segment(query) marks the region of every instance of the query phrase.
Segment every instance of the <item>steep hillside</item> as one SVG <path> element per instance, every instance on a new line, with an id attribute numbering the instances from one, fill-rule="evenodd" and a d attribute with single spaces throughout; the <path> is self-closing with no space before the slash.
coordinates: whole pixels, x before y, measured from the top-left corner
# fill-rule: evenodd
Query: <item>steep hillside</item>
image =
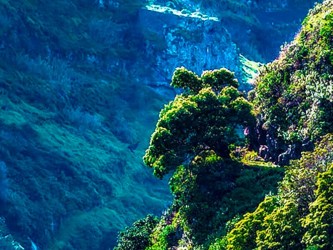
<path id="1" fill-rule="evenodd" d="M 213 245 L 212 249 L 253 249 L 257 248 L 268 249 L 282 249 L 288 246 L 294 249 L 330 249 L 333 243 L 331 232 L 333 223 L 332 219 L 333 212 L 332 208 L 333 204 L 332 199 L 332 165 L 332 153 L 333 139 L 332 134 L 327 134 L 317 145 L 313 152 L 305 152 L 300 160 L 293 162 L 287 169 L 284 179 L 279 185 L 279 191 L 277 195 L 271 195 L 266 197 L 260 204 L 254 212 L 247 213 L 237 222 L 233 226 L 228 233 L 226 237 L 220 239 Z"/>
<path id="2" fill-rule="evenodd" d="M 0 107 L 1 214 L 7 227 L 7 233 L 2 232 L 1 237 L 6 236 L 8 232 L 28 250 L 33 242 L 43 249 L 89 249 L 112 245 L 115 240 L 117 231 L 149 211 L 158 214 L 163 210 L 169 198 L 168 190 L 151 178 L 149 171 L 142 166 L 141 159 L 157 111 L 165 100 L 147 87 L 136 84 L 134 78 L 129 77 L 130 63 L 140 57 L 141 37 L 134 29 L 140 4 L 134 1 L 122 1 L 121 6 L 100 6 L 92 1 L 0 1 L 1 18 Z M 126 11 L 126 18 L 122 13 Z"/>
<path id="3" fill-rule="evenodd" d="M 162 111 L 144 158 L 145 164 L 153 169 L 156 176 L 161 178 L 166 174 L 171 173 L 169 184 L 174 198 L 173 203 L 167 212 L 158 219 L 149 216 L 139 221 L 119 235 L 117 250 L 130 249 L 207 249 L 211 250 L 232 249 L 331 249 L 333 244 L 332 231 L 333 219 L 332 184 L 332 150 L 333 70 L 333 0 L 327 0 L 322 4 L 317 4 L 308 14 L 299 33 L 292 43 L 283 48 L 278 59 L 262 67 L 248 101 L 237 89 L 238 85 L 230 72 L 225 69 L 204 72 L 199 76 L 183 68 L 176 69 L 171 83 L 173 87 L 183 88 L 183 92 L 167 105 Z"/>
<path id="4" fill-rule="evenodd" d="M 0 1 L 0 52 L 1 56 L 0 65 L 0 134 L 1 232 L 0 237 L 6 244 L 14 238 L 27 249 L 33 244 L 44 249 L 103 249 L 114 245 L 118 231 L 147 213 L 160 214 L 170 202 L 171 198 L 167 187 L 154 179 L 141 161 L 160 108 L 174 95 L 174 90 L 163 85 L 171 78 L 173 69 L 178 63 L 191 62 L 187 65 L 198 69 L 203 67 L 202 54 L 211 41 L 223 41 L 211 47 L 212 53 L 205 53 L 207 67 L 219 67 L 222 63 L 240 73 L 240 64 L 236 47 L 222 26 L 218 27 L 216 21 L 206 22 L 202 19 L 168 14 L 146 9 L 143 1 L 70 1 L 50 2 L 34 1 Z M 204 41 L 192 39 L 186 31 L 191 23 L 191 31 L 206 37 Z M 168 21 L 165 32 L 161 32 L 161 20 Z M 207 33 L 210 28 L 216 29 L 218 33 Z M 224 48 L 224 54 L 217 53 Z"/>
<path id="5" fill-rule="evenodd" d="M 225 237 L 217 241 L 214 247 L 221 247 L 227 249 L 244 249 L 248 247 L 264 249 L 280 249 L 287 246 L 296 249 L 331 249 L 333 244 L 332 233 L 333 204 L 332 199 L 332 126 L 333 94 L 332 90 L 333 62 L 333 1 L 327 0 L 321 5 L 317 5 L 304 20 L 302 29 L 293 42 L 282 50 L 279 59 L 266 66 L 258 79 L 254 94 L 254 102 L 258 109 L 261 140 L 265 144 L 265 156 L 282 164 L 287 164 L 291 158 L 297 158 L 302 155 L 300 160 L 292 161 L 288 167 L 284 179 L 279 185 L 278 195 L 266 197 L 254 212 L 245 214 L 241 220 L 235 224 Z M 313 143 L 317 144 L 312 152 L 301 152 L 313 149 Z"/>
<path id="6" fill-rule="evenodd" d="M 149 212 L 158 215 L 168 207 L 172 199 L 165 181 L 156 180 L 149 169 L 143 166 L 141 159 L 158 116 L 158 111 L 178 92 L 164 84 L 170 82 L 174 68 L 183 65 L 199 74 L 204 69 L 228 67 L 242 80 L 242 65 L 237 46 L 219 19 L 219 6 L 214 6 L 210 9 L 202 3 L 202 13 L 192 9 L 183 10 L 176 5 L 158 11 L 145 1 L 128 0 L 108 1 L 75 0 L 63 1 L 20 0 L 16 1 L 0 0 L 0 206 L 0 248 L 49 249 L 107 249 L 115 245 L 117 232 Z M 257 190 L 275 190 L 270 184 L 281 177 L 281 171 L 268 168 L 266 163 L 252 163 L 256 153 L 249 153 L 246 162 L 235 175 L 230 173 L 231 184 L 236 181 L 246 197 L 253 196 L 253 202 L 227 214 L 210 212 L 224 222 L 232 217 L 239 211 L 243 213 L 257 204 L 266 192 L 256 194 Z M 208 182 L 219 183 L 219 179 L 208 175 L 207 179 L 202 180 L 202 189 L 211 188 Z M 247 172 L 255 190 L 246 191 L 249 185 L 239 172 Z M 234 199 L 239 189 L 230 189 L 222 185 L 229 193 L 228 199 Z M 218 157 L 216 172 L 224 166 Z M 179 170 L 180 179 L 191 173 Z M 208 242 L 205 235 L 201 235 L 199 243 Z M 204 193 L 197 202 L 206 204 Z M 239 156 L 229 167 L 240 164 Z M 225 6 L 233 6 L 236 1 L 227 1 Z M 222 230 L 217 224 L 206 227 Z M 149 217 L 147 221 L 153 225 L 157 221 Z M 228 200 L 224 200 L 213 208 L 224 205 Z M 258 176 L 263 176 L 264 182 L 257 182 Z M 197 167 L 198 174 L 207 170 Z M 213 191 L 209 198 L 217 196 Z M 206 154 L 207 160 L 213 160 Z M 271 172 L 277 173 L 271 177 Z"/>

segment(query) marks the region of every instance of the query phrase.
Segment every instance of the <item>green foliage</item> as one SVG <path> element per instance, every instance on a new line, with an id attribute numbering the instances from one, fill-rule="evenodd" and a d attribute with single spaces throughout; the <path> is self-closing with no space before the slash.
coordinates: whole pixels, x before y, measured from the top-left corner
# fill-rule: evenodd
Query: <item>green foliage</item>
<path id="1" fill-rule="evenodd" d="M 315 186 L 317 179 L 317 175 L 322 172 L 326 170 L 333 160 L 333 134 L 328 134 L 319 142 L 313 152 L 304 152 L 301 159 L 297 161 L 292 162 L 291 166 L 286 168 L 287 170 L 284 178 L 280 185 L 280 189 L 282 190 L 281 196 L 287 199 L 291 199 L 296 204 L 300 212 L 303 216 L 308 213 L 309 203 L 313 202 L 315 198 Z"/>
<path id="2" fill-rule="evenodd" d="M 216 70 L 204 71 L 201 76 L 201 79 L 204 84 L 207 85 L 212 88 L 215 93 L 219 93 L 223 88 L 227 86 L 231 86 L 237 88 L 239 87 L 238 81 L 235 78 L 234 73 L 233 73 L 228 70 L 224 68 L 223 68 Z"/>
<path id="3" fill-rule="evenodd" d="M 172 246 L 177 244 L 176 232 L 176 228 L 172 225 L 166 225 L 163 227 L 157 228 L 157 229 L 152 235 L 152 246 L 147 248 L 147 250 L 167 250 L 171 248 Z"/>
<path id="4" fill-rule="evenodd" d="M 158 223 L 159 220 L 155 217 L 151 215 L 149 215 L 142 219 L 135 222 L 134 222 L 132 226 L 127 228 L 123 231 L 119 233 L 117 246 L 113 249 L 118 250 L 145 250 L 150 244 L 150 234 L 151 236 L 153 230 Z"/>
<path id="5" fill-rule="evenodd" d="M 267 197 L 258 207 L 253 213 L 244 214 L 244 216 L 226 236 L 227 244 L 226 249 L 280 249 L 284 249 L 287 247 L 291 247 L 294 249 L 302 249 L 301 238 L 302 232 L 304 231 L 301 226 L 299 213 L 296 206 L 293 202 L 289 201 L 282 205 L 279 196 L 273 196 L 271 197 Z"/>
<path id="6" fill-rule="evenodd" d="M 172 79 L 171 86 L 178 88 L 182 88 L 191 94 L 197 94 L 202 88 L 207 87 L 211 87 L 213 91 L 217 94 L 226 86 L 231 86 L 237 88 L 239 86 L 238 82 L 235 78 L 234 73 L 224 68 L 214 70 L 204 71 L 199 78 L 194 72 L 190 71 L 183 67 L 175 69 Z"/>
<path id="7" fill-rule="evenodd" d="M 298 211 L 297 205 L 291 201 L 287 201 L 285 204 L 281 205 L 276 208 L 269 214 L 267 214 L 261 223 L 262 228 L 257 231 L 257 236 L 256 241 L 258 249 L 284 249 L 288 246 L 292 249 L 304 249 L 304 247 L 301 243 L 301 236 L 303 231 L 301 226 L 300 219 L 300 215 Z"/>
<path id="8" fill-rule="evenodd" d="M 236 163 L 224 160 L 212 151 L 204 151 L 191 162 L 189 167 L 179 166 L 170 180 L 170 186 L 171 190 L 174 195 L 174 206 L 177 210 L 181 219 L 180 223 L 183 229 L 192 236 L 194 242 L 198 244 L 204 242 L 208 235 L 218 228 L 219 223 L 223 218 L 217 218 L 218 210 L 221 206 L 222 199 L 221 194 L 228 194 L 233 188 L 233 184 L 236 178 L 239 174 L 240 168 Z"/>
<path id="9" fill-rule="evenodd" d="M 332 245 L 333 221 L 332 187 L 333 138 L 331 134 L 321 137 L 332 130 L 332 94 L 331 89 L 333 76 L 332 55 L 332 1 L 327 1 L 322 5 L 318 5 L 305 22 L 304 26 L 293 44 L 285 48 L 279 59 L 261 69 L 253 96 L 253 100 L 259 120 L 259 131 L 267 134 L 267 142 L 273 161 L 292 144 L 295 150 L 294 157 L 300 157 L 303 143 L 314 142 L 322 137 L 313 152 L 303 152 L 301 160 L 293 161 L 286 169 L 285 177 L 279 185 L 278 195 L 266 195 L 269 190 L 274 192 L 274 187 L 282 173 L 281 169 L 266 163 L 255 153 L 243 148 L 245 141 L 239 130 L 249 127 L 252 132 L 254 123 L 252 106 L 239 92 L 232 73 L 224 69 L 203 72 L 200 77 L 184 68 L 178 68 L 175 72 L 172 81 L 172 86 L 184 89 L 184 93 L 179 95 L 162 110 L 156 128 L 144 157 L 145 164 L 153 168 L 155 175 L 160 178 L 171 172 L 170 188 L 174 196 L 174 202 L 168 213 L 155 228 L 151 236 L 152 244 L 150 249 L 168 249 L 172 248 L 197 249 L 306 249 L 328 249 Z M 253 210 L 262 198 L 263 201 Z M 251 211 L 242 216 L 246 211 Z"/>
<path id="10" fill-rule="evenodd" d="M 264 200 L 253 213 L 246 214 L 226 236 L 228 249 L 285 249 L 290 246 L 293 249 L 305 249 L 305 247 L 317 247 L 320 249 L 328 249 L 332 244 L 331 231 L 333 208 L 331 199 L 332 193 L 332 187 L 333 135 L 327 134 L 317 145 L 313 152 L 305 152 L 300 160 L 295 161 L 288 167 L 284 178 L 279 187 L 279 192 L 277 196 L 269 197 Z M 270 208 L 265 210 L 266 207 Z"/>
<path id="11" fill-rule="evenodd" d="M 254 123 L 254 117 L 252 113 L 252 106 L 241 94 L 237 89 L 228 85 L 234 85 L 237 83 L 232 79 L 232 74 L 225 70 L 208 72 L 203 74 L 209 82 L 203 82 L 205 86 L 211 84 L 213 86 L 202 88 L 198 93 L 197 85 L 192 83 L 200 80 L 191 72 L 183 68 L 176 70 L 173 79 L 173 86 L 189 87 L 191 94 L 183 94 L 176 97 L 174 101 L 170 102 L 160 113 L 160 118 L 157 124 L 156 129 L 151 138 L 150 145 L 144 157 L 145 164 L 154 169 L 154 173 L 157 177 L 161 178 L 170 171 L 174 170 L 180 165 L 190 161 L 203 150 L 213 150 L 220 156 L 229 157 L 229 144 L 239 144 L 242 139 L 237 132 L 237 128 L 253 127 Z M 211 87 L 222 90 L 216 94 Z"/>
<path id="12" fill-rule="evenodd" d="M 296 151 L 300 152 L 302 143 L 308 140 L 314 142 L 324 135 L 331 132 L 333 124 L 332 115 L 332 110 L 333 106 L 332 99 L 332 81 L 333 77 L 332 50 L 332 40 L 333 14 L 331 1 L 327 1 L 316 6 L 315 10 L 310 12 L 294 42 L 283 49 L 278 59 L 264 67 L 256 81 L 256 85 L 254 103 L 257 110 L 261 117 L 261 121 L 262 129 L 266 130 L 269 138 L 275 140 L 274 145 L 270 145 L 270 150 L 272 158 L 276 161 L 278 155 L 286 150 L 287 146 L 291 144 L 296 145 Z M 301 153 L 297 153 L 298 158 Z"/>
<path id="13" fill-rule="evenodd" d="M 179 67 L 181 68 L 176 68 L 176 69 L 173 74 L 172 79 L 171 86 L 175 87 L 176 88 L 182 88 L 186 90 L 188 90 L 192 93 L 197 93 L 203 88 L 203 84 L 199 77 L 194 73 L 190 71 L 183 67 Z"/>
<path id="14" fill-rule="evenodd" d="M 110 75 L 109 60 L 131 61 L 141 57 L 142 36 L 132 28 L 143 1 L 120 0 L 117 8 L 111 0 L 98 7 L 97 1 L 1 1 L 1 21 L 0 34 L 2 35 L 0 73 L 4 80 L 1 85 L 0 152 L 1 160 L 8 162 L 10 190 L 9 200 L 6 207 L 1 207 L 15 236 L 26 243 L 26 248 L 31 247 L 27 236 L 32 235 L 41 248 L 53 249 L 95 248 L 105 238 L 105 233 L 121 227 L 146 209 L 147 204 L 123 216 L 122 204 L 139 204 L 138 194 L 144 195 L 146 187 L 140 187 L 127 176 L 137 175 L 134 168 L 141 165 L 123 152 L 131 146 L 123 144 L 136 140 L 131 131 L 145 132 L 139 123 L 129 123 L 135 105 L 126 103 L 133 96 L 152 94 L 144 88 L 135 90 L 127 85 L 120 90 L 119 79 L 128 74 L 125 67 L 121 67 Z M 185 93 L 168 105 L 162 113 L 146 159 L 147 164 L 153 167 L 158 177 L 176 170 L 170 184 L 175 197 L 174 209 L 167 219 L 157 225 L 157 219 L 149 216 L 137 222 L 120 235 L 118 249 L 168 249 L 182 241 L 202 243 L 224 233 L 225 222 L 246 211 L 252 209 L 268 190 L 272 190 L 277 178 L 274 174 L 276 169 L 252 168 L 243 167 L 229 159 L 230 149 L 245 143 L 239 132 L 243 127 L 255 125 L 251 106 L 236 89 L 238 85 L 231 72 L 224 69 L 205 72 L 199 77 L 183 68 L 175 72 L 172 85 L 186 89 Z M 330 130 L 331 105 L 328 95 L 315 99 L 321 102 L 311 114 L 315 117 L 311 126 L 321 135 L 321 130 Z M 329 18 L 319 31 L 324 45 L 331 41 L 325 38 L 331 35 Z M 328 76 L 323 84 L 317 80 L 319 75 L 312 74 L 313 87 L 325 90 Z M 320 61 L 332 61 L 332 54 L 328 46 L 321 53 Z M 157 207 L 165 197 L 155 193 L 148 206 Z M 7 238 L 0 238 L 2 248 L 13 243 L 13 238 L 6 233 Z M 298 55 L 307 55 L 312 50 L 304 47 L 299 51 Z M 151 110 L 156 108 L 156 98 L 152 98 Z M 139 175 L 148 182 L 147 171 Z M 106 242 L 100 249 L 109 248 L 110 242 Z M 127 185 L 117 185 L 120 178 Z M 234 10 L 241 6 L 234 1 Z M 319 126 L 317 120 L 327 122 Z M 288 78 L 288 74 L 283 74 L 283 79 Z"/>
<path id="15" fill-rule="evenodd" d="M 303 242 L 309 247 L 316 247 L 319 249 L 330 249 L 333 244 L 333 199 L 332 201 L 333 193 L 333 164 L 330 165 L 327 171 L 319 174 L 317 179 L 316 200 L 310 204 L 309 210 L 310 210 L 309 214 L 302 220 L 302 224 L 305 228 L 306 232 L 303 237 Z"/>
<path id="16" fill-rule="evenodd" d="M 268 192 L 275 190 L 275 185 L 282 175 L 281 169 L 265 167 L 263 163 L 252 159 L 251 167 L 245 166 L 234 156 L 241 146 L 245 146 L 244 134 L 242 130 L 246 127 L 251 131 L 255 123 L 252 106 L 237 89 L 238 84 L 232 73 L 225 69 L 204 72 L 200 78 L 193 73 L 183 68 L 179 68 L 175 72 L 172 85 L 186 89 L 184 94 L 179 95 L 162 110 L 154 133 L 151 138 L 150 145 L 144 157 L 145 164 L 154 169 L 154 175 L 161 178 L 170 172 L 172 173 L 169 184 L 171 191 L 174 196 L 174 202 L 168 214 L 153 231 L 151 249 L 166 249 L 174 246 L 186 248 L 197 247 L 207 250 L 210 246 L 219 248 L 223 244 L 227 241 L 223 238 L 212 245 L 211 242 L 218 236 L 224 235 L 234 223 L 226 223 L 241 214 L 252 209 L 260 202 Z M 201 86 L 200 91 L 197 86 Z"/>
<path id="17" fill-rule="evenodd" d="M 280 168 L 249 167 L 243 166 L 239 163 L 230 159 L 223 159 L 211 150 L 200 152 L 188 166 L 182 165 L 177 168 L 170 180 L 170 188 L 174 196 L 173 206 L 164 220 L 169 224 L 161 222 L 153 234 L 154 244 L 157 248 L 163 246 L 168 242 L 169 246 L 176 246 L 188 248 L 191 246 L 199 246 L 205 249 L 214 247 L 218 250 L 222 244 L 226 245 L 226 238 L 220 238 L 215 242 L 216 237 L 220 236 L 231 230 L 238 221 L 237 216 L 245 212 L 253 209 L 264 197 L 269 192 L 275 192 L 275 184 L 281 179 L 282 173 Z M 165 237 L 158 237 L 166 226 L 171 224 L 180 232 L 180 236 L 171 238 L 175 241 L 172 243 Z"/>
<path id="18" fill-rule="evenodd" d="M 277 205 L 277 197 L 273 196 L 267 196 L 263 202 L 261 202 L 257 209 L 253 213 L 249 213 L 245 214 L 243 219 L 236 223 L 234 229 L 232 229 L 230 233 L 228 233 L 226 237 L 227 241 L 227 245 L 226 249 L 231 249 L 229 250 L 236 249 L 255 249 L 257 243 L 255 242 L 257 230 L 263 229 L 262 222 L 266 216 L 272 212 Z"/>

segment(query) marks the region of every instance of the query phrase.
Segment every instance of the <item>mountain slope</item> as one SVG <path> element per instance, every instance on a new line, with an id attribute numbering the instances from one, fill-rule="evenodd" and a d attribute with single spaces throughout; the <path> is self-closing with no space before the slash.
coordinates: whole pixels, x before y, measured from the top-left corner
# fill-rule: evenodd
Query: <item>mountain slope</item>
<path id="1" fill-rule="evenodd" d="M 8 246 L 14 239 L 27 249 L 37 247 L 44 249 L 107 249 L 115 244 L 117 231 L 147 213 L 160 214 L 172 200 L 165 182 L 156 181 L 141 161 L 159 109 L 176 93 L 167 86 L 159 86 L 159 79 L 164 79 L 163 84 L 171 80 L 171 74 L 161 74 L 172 72 L 179 62 L 187 62 L 197 70 L 207 67 L 229 66 L 240 73 L 240 64 L 236 45 L 231 41 L 230 36 L 219 22 L 205 22 L 205 17 L 193 19 L 187 17 L 172 16 L 168 13 L 148 12 L 144 1 L 119 0 L 115 1 L 42 1 L 38 0 L 18 1 L 0 0 L 0 188 L 0 244 Z M 257 173 L 269 177 L 270 170 L 247 170 L 252 181 L 256 180 Z M 147 24 L 159 24 L 161 20 L 175 21 L 163 30 L 158 26 L 157 31 Z M 142 21 L 149 15 L 148 21 Z"/>
<path id="2" fill-rule="evenodd" d="M 160 178 L 166 173 L 171 172 L 172 176 L 169 182 L 174 198 L 173 204 L 157 223 L 149 217 L 120 234 L 117 250 L 130 249 L 223 249 L 330 249 L 333 243 L 331 235 L 333 211 L 332 192 L 332 107 L 333 25 L 333 0 L 328 0 L 321 4 L 317 4 L 304 20 L 302 29 L 293 42 L 283 48 L 279 58 L 267 65 L 263 66 L 255 83 L 255 88 L 249 95 L 252 103 L 248 103 L 230 82 L 233 82 L 218 70 L 204 72 L 200 77 L 183 68 L 176 69 L 171 85 L 184 88 L 184 92 L 162 110 L 148 149 L 144 158 L 145 163 L 154 169 L 154 174 Z M 145 228 L 144 243 L 136 241 L 141 236 L 139 228 Z M 254 115 L 256 116 L 256 125 L 248 120 Z M 285 171 L 283 179 L 279 182 L 283 169 Z M 235 127 L 244 132 L 235 133 Z M 288 165 L 284 168 L 273 164 Z M 236 125 L 240 120 L 247 125 L 241 124 Z M 266 162 L 261 157 L 266 158 Z"/>
<path id="3" fill-rule="evenodd" d="M 324 5 L 319 5 L 312 10 L 304 21 L 302 29 L 293 42 L 289 45 L 285 46 L 281 52 L 279 59 L 265 66 L 256 81 L 256 87 L 254 93 L 254 100 L 257 110 L 260 115 L 259 119 L 260 125 L 260 144 L 268 145 L 269 151 L 267 157 L 282 164 L 286 164 L 290 158 L 300 157 L 300 152 L 311 149 L 313 143 L 321 136 L 332 131 L 332 99 L 333 95 L 332 90 L 332 77 L 333 71 L 332 64 L 333 60 L 332 47 L 332 35 L 333 15 L 330 9 L 332 2 L 326 1 Z"/>
<path id="4" fill-rule="evenodd" d="M 154 111 L 160 108 L 162 97 L 156 94 L 147 87 L 137 85 L 132 82 L 124 65 L 139 55 L 138 44 L 127 44 L 127 40 L 138 41 L 132 37 L 140 34 L 130 32 L 135 24 L 137 12 L 141 5 L 131 1 L 123 1 L 121 7 L 109 6 L 100 7 L 91 1 L 64 1 L 55 3 L 40 1 L 19 1 L 13 2 L 1 1 L 1 30 L 0 91 L 1 95 L 0 136 L 0 158 L 3 166 L 1 212 L 9 231 L 24 247 L 29 248 L 32 242 L 44 249 L 88 249 L 103 244 L 112 245 L 115 240 L 117 231 L 147 212 L 160 213 L 169 197 L 167 189 L 156 185 L 149 173 L 142 165 L 140 160 L 147 141 L 141 141 L 141 135 L 149 136 L 149 125 L 154 118 Z M 126 10 L 128 14 L 125 19 L 120 13 Z M 143 110 L 150 110 L 142 116 L 137 116 Z M 113 31 L 105 33 L 104 28 Z M 88 241 L 88 235 L 94 235 Z M 122 83 L 126 78 L 126 86 Z"/>
<path id="5" fill-rule="evenodd" d="M 278 1 L 270 0 L 264 1 L 252 0 L 254 1 L 242 0 L 237 1 L 233 0 L 214 1 L 210 0 L 184 0 L 180 1 L 176 0 L 166 2 L 162 0 L 154 0 L 153 3 L 166 4 L 174 8 L 194 11 L 201 11 L 212 16 L 216 16 L 220 21 L 223 27 L 225 27 L 230 34 L 232 40 L 240 50 L 240 53 L 253 60 L 263 62 L 268 62 L 276 58 L 281 45 L 287 41 L 291 41 L 300 28 L 300 24 L 306 15 L 308 10 L 313 6 L 315 2 L 323 2 L 311 0 L 307 1 L 290 0 Z"/>
<path id="6" fill-rule="evenodd" d="M 254 212 L 245 214 L 241 220 L 235 224 L 233 229 L 217 245 L 223 246 L 227 249 L 245 248 L 250 245 L 254 248 L 280 249 L 287 246 L 296 249 L 330 249 L 333 243 L 331 235 L 333 210 L 331 186 L 332 176 L 332 115 L 333 105 L 332 84 L 333 18 L 333 1 L 327 0 L 315 7 L 304 20 L 302 29 L 293 42 L 282 51 L 279 59 L 268 65 L 258 78 L 254 100 L 257 105 L 263 130 L 267 132 L 266 139 L 267 156 L 283 164 L 287 164 L 291 158 L 296 158 L 302 155 L 300 160 L 292 161 L 288 167 L 284 179 L 279 185 L 278 195 L 267 197 Z M 315 141 L 316 146 L 313 152 L 301 152 L 310 150 Z M 289 147 L 287 151 L 279 155 L 279 151 Z"/>

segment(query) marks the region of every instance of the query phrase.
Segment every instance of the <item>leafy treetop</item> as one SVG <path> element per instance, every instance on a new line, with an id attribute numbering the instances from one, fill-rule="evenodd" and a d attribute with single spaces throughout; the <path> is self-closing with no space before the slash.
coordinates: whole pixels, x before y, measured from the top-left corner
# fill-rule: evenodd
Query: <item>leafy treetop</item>
<path id="1" fill-rule="evenodd" d="M 184 67 L 180 67 L 175 69 L 172 79 L 171 86 L 178 88 L 182 88 L 186 90 L 192 94 L 198 93 L 202 88 L 207 87 L 211 87 L 214 92 L 217 93 L 221 91 L 224 87 L 228 86 L 232 86 L 236 88 L 239 86 L 238 82 L 235 78 L 233 73 L 227 69 L 223 68 L 219 69 L 204 71 L 201 76 L 202 77 L 197 76 L 194 72 L 188 70 Z"/>
<path id="2" fill-rule="evenodd" d="M 254 116 L 252 113 L 252 106 L 242 95 L 236 88 L 238 85 L 231 72 L 225 69 L 204 72 L 200 78 L 192 72 L 184 68 L 177 68 L 174 74 L 171 85 L 175 87 L 182 87 L 187 91 L 183 94 L 179 95 L 162 110 L 155 131 L 152 135 L 149 148 L 148 148 L 144 157 L 144 161 L 146 165 L 154 169 L 154 175 L 161 178 L 166 174 L 183 164 L 187 165 L 197 155 L 201 152 L 207 150 L 214 150 L 218 156 L 229 157 L 229 145 L 240 143 L 243 138 L 240 129 L 250 126 L 254 126 L 255 122 Z"/>

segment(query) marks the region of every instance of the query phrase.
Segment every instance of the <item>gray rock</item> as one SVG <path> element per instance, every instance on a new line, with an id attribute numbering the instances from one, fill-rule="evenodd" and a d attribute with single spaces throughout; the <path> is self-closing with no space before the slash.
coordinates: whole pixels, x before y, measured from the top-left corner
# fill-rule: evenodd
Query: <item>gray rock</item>
<path id="1" fill-rule="evenodd" d="M 139 23 L 146 40 L 146 54 L 150 57 L 154 58 L 154 66 L 151 71 L 150 78 L 145 80 L 148 85 L 152 85 L 152 81 L 160 85 L 169 85 L 174 71 L 176 67 L 183 66 L 199 75 L 205 70 L 209 70 L 224 67 L 234 71 L 239 79 L 241 75 L 241 67 L 236 45 L 232 42 L 229 34 L 217 19 L 198 12 L 191 12 L 187 10 L 178 11 L 169 7 L 157 9 L 142 9 L 139 14 Z"/>

